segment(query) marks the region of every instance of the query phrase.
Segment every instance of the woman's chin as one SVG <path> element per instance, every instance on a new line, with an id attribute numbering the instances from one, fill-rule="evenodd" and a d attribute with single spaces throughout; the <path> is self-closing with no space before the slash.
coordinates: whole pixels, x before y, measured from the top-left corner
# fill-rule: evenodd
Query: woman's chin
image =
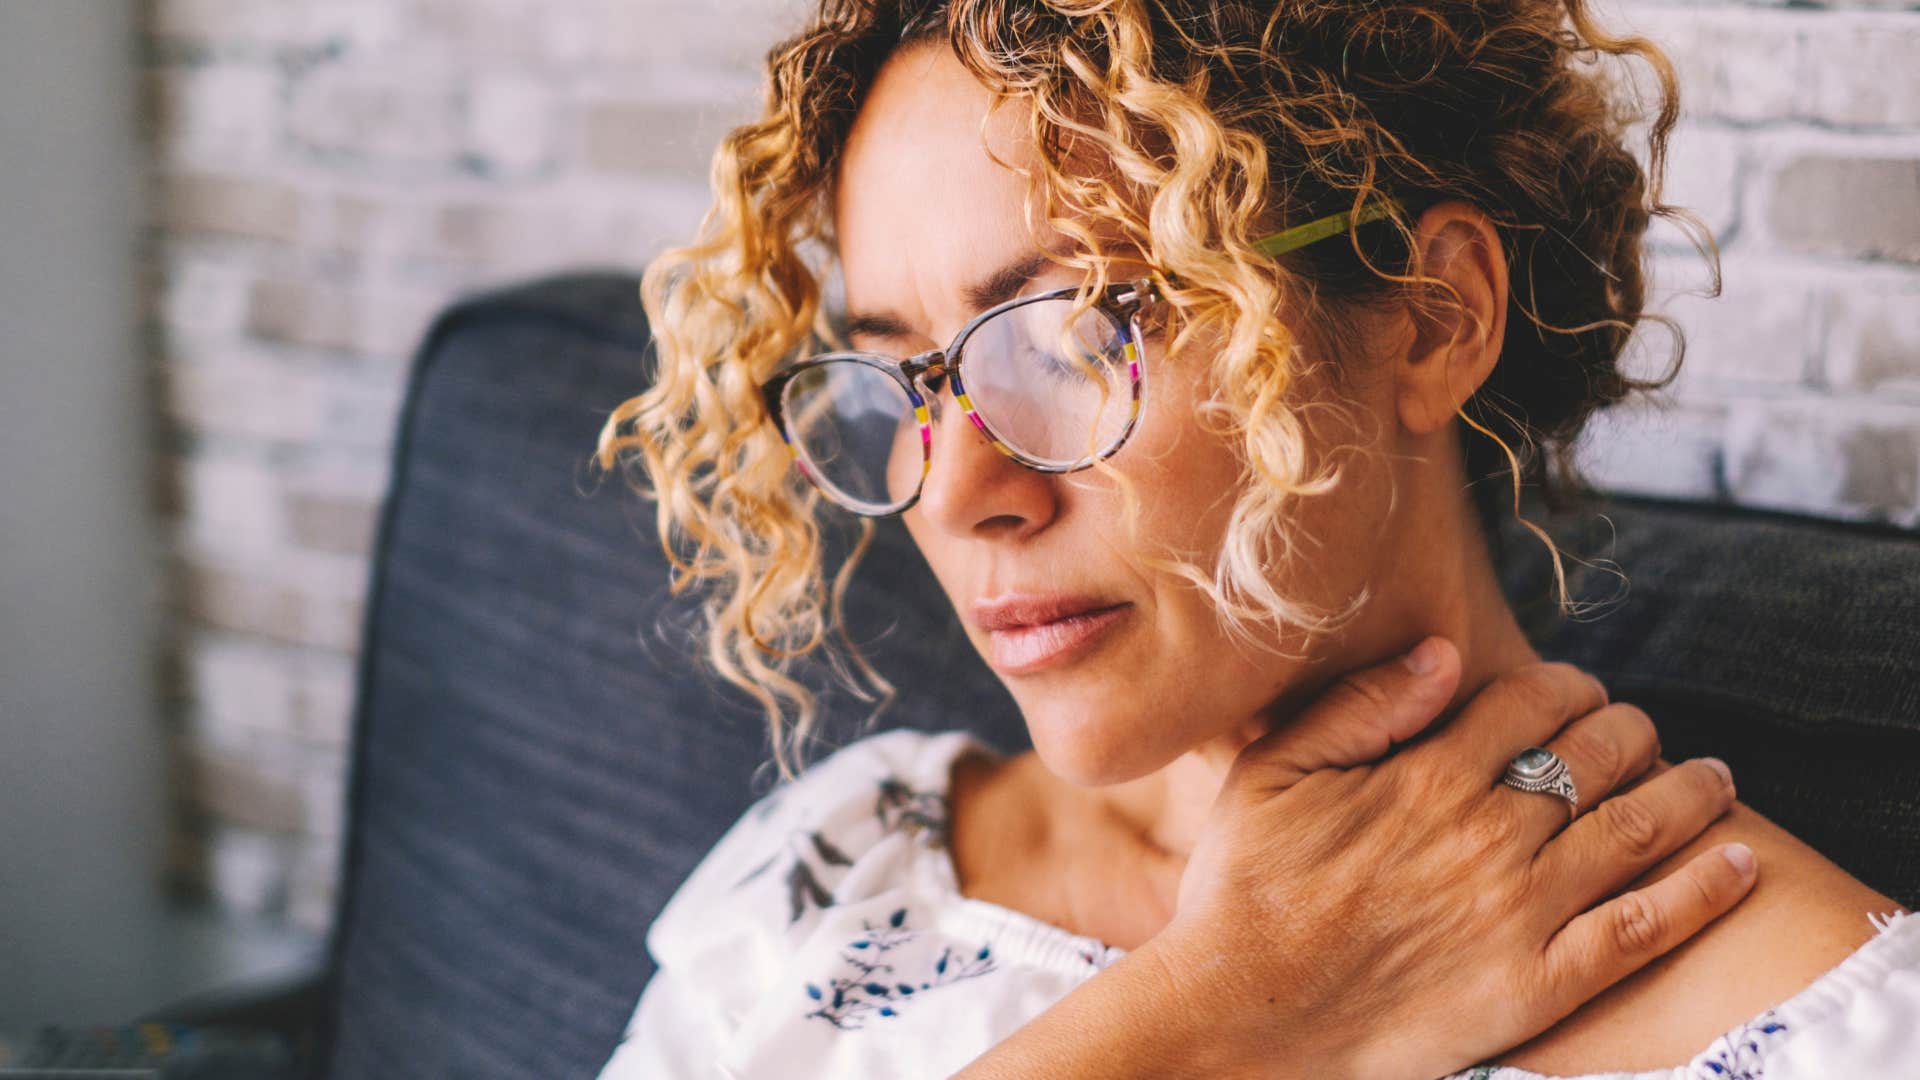
<path id="1" fill-rule="evenodd" d="M 1124 709 L 1109 710 L 1053 702 L 1043 707 L 1022 709 L 1037 756 L 1052 774 L 1076 786 L 1097 787 L 1127 782 L 1152 773 L 1179 755 L 1176 747 L 1171 753 L 1143 735 L 1154 730 L 1149 720 Z"/>

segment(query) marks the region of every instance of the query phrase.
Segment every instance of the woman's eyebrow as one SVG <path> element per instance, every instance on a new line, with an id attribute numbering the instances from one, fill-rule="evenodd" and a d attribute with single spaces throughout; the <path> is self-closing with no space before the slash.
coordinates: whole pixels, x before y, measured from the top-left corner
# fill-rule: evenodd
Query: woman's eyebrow
<path id="1" fill-rule="evenodd" d="M 859 336 L 900 339 L 912 336 L 911 330 L 900 320 L 892 315 L 872 313 L 850 314 L 842 331 L 847 338 Z"/>
<path id="2" fill-rule="evenodd" d="M 976 283 L 963 288 L 962 295 L 975 313 L 1015 298 L 1021 291 L 1051 260 L 1048 252 L 1036 251 L 1003 266 Z M 914 332 L 902 319 L 890 313 L 849 312 L 843 331 L 846 336 L 867 336 L 898 339 L 912 336 Z"/>
<path id="3" fill-rule="evenodd" d="M 964 288 L 963 294 L 973 311 L 977 312 L 1012 299 L 1050 262 L 1048 252 L 1037 251 L 997 270 L 978 283 Z"/>

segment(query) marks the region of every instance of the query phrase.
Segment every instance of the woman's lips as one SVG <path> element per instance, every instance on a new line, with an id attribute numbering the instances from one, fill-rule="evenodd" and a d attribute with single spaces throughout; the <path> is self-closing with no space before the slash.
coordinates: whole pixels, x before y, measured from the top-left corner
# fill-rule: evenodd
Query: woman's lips
<path id="1" fill-rule="evenodd" d="M 1063 664 L 1087 652 L 1117 623 L 1125 616 L 1130 605 L 1124 603 L 1091 608 L 1049 619 L 1016 625 L 1001 625 L 988 628 L 988 660 L 993 667 L 1005 674 L 1024 674 Z"/>

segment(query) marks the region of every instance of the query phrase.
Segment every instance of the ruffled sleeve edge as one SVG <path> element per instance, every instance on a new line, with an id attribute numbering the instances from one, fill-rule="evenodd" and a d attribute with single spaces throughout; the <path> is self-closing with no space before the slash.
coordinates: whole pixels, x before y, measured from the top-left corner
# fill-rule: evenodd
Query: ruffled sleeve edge
<path id="1" fill-rule="evenodd" d="M 974 739 L 964 731 L 930 732 L 900 727 L 847 743 L 755 801 L 714 845 L 667 902 L 646 933 L 646 947 L 658 965 L 686 964 L 712 952 L 721 939 L 738 939 L 743 932 L 782 933 L 790 929 L 778 916 L 793 904 L 808 905 L 817 885 L 802 871 L 817 863 L 824 869 L 857 862 L 881 832 L 836 830 L 824 850 L 795 838 L 817 837 L 820 823 L 869 816 L 879 780 L 897 776 L 922 791 L 936 790 L 943 798 L 952 760 Z M 807 852 L 805 862 L 789 857 L 796 843 Z"/>
<path id="2" fill-rule="evenodd" d="M 1892 972 L 1920 966 L 1920 919 L 1902 908 L 1886 913 L 1867 912 L 1867 918 L 1879 932 L 1848 956 L 1791 997 L 1769 1011 L 1788 1026 L 1789 1031 L 1811 1028 L 1845 1008 L 1856 996 L 1875 992 Z"/>

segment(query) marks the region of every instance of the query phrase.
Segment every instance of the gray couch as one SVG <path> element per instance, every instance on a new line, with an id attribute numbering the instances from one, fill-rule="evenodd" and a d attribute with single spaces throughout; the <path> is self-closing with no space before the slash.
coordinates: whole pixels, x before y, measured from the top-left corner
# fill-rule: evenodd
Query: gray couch
<path id="1" fill-rule="evenodd" d="M 652 967 L 642 942 L 646 927 L 680 880 L 771 777 L 758 713 L 693 661 L 691 604 L 668 596 L 648 506 L 612 480 L 595 483 L 588 462 L 602 417 L 645 379 L 648 337 L 632 277 L 610 274 L 553 279 L 464 303 L 440 319 L 415 361 L 380 538 L 361 668 L 345 874 L 329 968 L 315 984 L 249 1015 L 316 1032 L 317 1068 L 327 1077 L 591 1077 L 613 1048 Z M 1502 576 L 1543 652 L 1580 663 L 1655 716 L 1670 760 L 1710 752 L 1730 761 L 1745 800 L 1875 887 L 1911 905 L 1920 899 L 1920 538 L 1909 532 L 1624 497 L 1608 507 L 1632 591 L 1609 616 L 1581 624 L 1552 619 L 1545 552 L 1513 525 L 1500 533 Z M 885 526 L 851 601 L 851 620 L 884 671 L 918 680 L 882 726 L 968 727 L 1009 750 L 1026 744 L 1017 711 L 959 633 L 926 569 L 896 524 Z M 856 736 L 863 705 L 830 695 L 833 737 Z M 1591 597 L 1613 587 L 1608 579 L 1576 578 Z M 1577 529 L 1580 551 L 1605 550 Z"/>

